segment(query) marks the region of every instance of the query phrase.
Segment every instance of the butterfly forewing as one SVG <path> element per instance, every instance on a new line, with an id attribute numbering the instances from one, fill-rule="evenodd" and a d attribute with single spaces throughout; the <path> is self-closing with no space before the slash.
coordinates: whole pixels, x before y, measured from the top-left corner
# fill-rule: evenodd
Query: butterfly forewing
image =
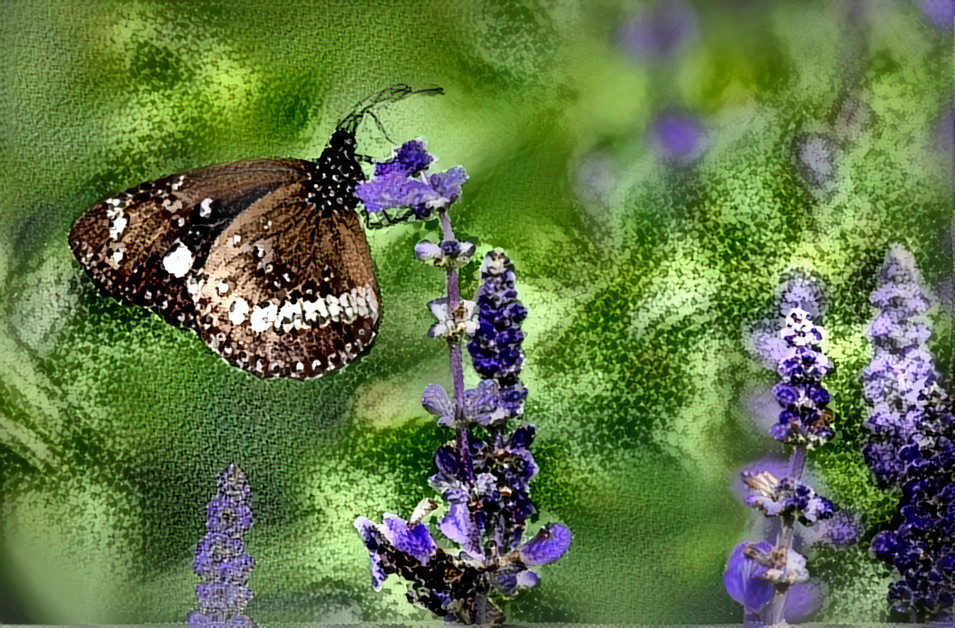
<path id="1" fill-rule="evenodd" d="M 147 183 L 94 206 L 76 222 L 70 235 L 70 246 L 95 282 L 111 295 L 157 311 L 172 324 L 196 330 L 208 345 L 232 364 L 263 377 L 313 378 L 348 364 L 369 347 L 377 331 L 379 295 L 368 247 L 355 210 L 354 186 L 363 177 L 354 156 L 354 138 L 350 133 L 338 130 L 317 162 L 293 160 L 257 160 L 213 166 Z"/>
<path id="2" fill-rule="evenodd" d="M 216 235 L 228 226 L 233 219 L 254 201 L 280 186 L 305 176 L 303 161 L 257 160 L 212 166 L 142 184 L 96 205 L 78 219 L 70 234 L 69 241 L 72 249 L 96 284 L 112 296 L 153 309 L 176 326 L 195 328 L 194 283 L 191 273 L 202 264 Z"/>

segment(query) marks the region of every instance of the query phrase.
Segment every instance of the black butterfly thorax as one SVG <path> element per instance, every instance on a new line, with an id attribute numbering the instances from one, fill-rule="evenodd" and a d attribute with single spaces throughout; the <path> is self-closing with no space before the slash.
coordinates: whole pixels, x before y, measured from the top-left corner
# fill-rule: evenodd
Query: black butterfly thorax
<path id="1" fill-rule="evenodd" d="M 76 222 L 69 238 L 72 249 L 96 284 L 111 295 L 155 311 L 172 324 L 195 331 L 214 350 L 231 363 L 263 377 L 314 377 L 347 364 L 370 346 L 377 329 L 379 293 L 365 239 L 356 212 L 355 187 L 364 177 L 355 155 L 354 135 L 339 129 L 316 161 L 264 159 L 212 166 L 142 184 L 94 206 Z"/>

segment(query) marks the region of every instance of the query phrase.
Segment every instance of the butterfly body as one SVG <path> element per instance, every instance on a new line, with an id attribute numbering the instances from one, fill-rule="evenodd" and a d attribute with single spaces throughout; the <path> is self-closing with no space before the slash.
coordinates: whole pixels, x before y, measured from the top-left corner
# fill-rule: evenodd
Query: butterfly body
<path id="1" fill-rule="evenodd" d="M 378 328 L 380 295 L 365 237 L 356 212 L 355 185 L 364 178 L 355 156 L 355 138 L 351 131 L 338 129 L 318 160 L 262 159 L 216 165 L 142 184 L 92 207 L 76 221 L 69 236 L 70 247 L 94 282 L 110 295 L 154 311 L 175 326 L 195 331 L 212 350 L 234 365 L 261 377 L 313 378 L 347 365 L 370 347 Z"/>

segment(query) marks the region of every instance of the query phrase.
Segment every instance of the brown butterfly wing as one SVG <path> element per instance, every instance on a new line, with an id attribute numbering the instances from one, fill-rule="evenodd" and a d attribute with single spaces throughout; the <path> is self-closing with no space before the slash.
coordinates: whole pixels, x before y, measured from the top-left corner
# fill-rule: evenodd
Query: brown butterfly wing
<path id="1" fill-rule="evenodd" d="M 152 309 L 176 326 L 195 329 L 194 295 L 197 287 L 193 271 L 201 267 L 217 234 L 222 232 L 235 217 L 256 201 L 282 186 L 306 178 L 309 161 L 264 159 L 216 165 L 142 184 L 96 204 L 76 221 L 68 238 L 71 248 L 97 286 L 117 298 Z"/>
<path id="2" fill-rule="evenodd" d="M 346 166 L 343 173 L 321 161 L 310 179 L 285 185 L 256 202 L 219 236 L 199 276 L 198 315 L 199 331 L 206 343 L 230 363 L 265 378 L 279 377 L 312 378 L 345 366 L 369 348 L 375 336 L 379 320 L 379 293 L 366 240 L 354 207 L 356 203 L 350 191 L 361 172 Z"/>

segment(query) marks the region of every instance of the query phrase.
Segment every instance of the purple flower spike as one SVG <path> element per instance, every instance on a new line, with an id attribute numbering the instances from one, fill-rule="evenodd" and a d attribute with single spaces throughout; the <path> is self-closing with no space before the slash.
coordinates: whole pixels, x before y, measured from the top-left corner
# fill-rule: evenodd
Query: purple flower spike
<path id="1" fill-rule="evenodd" d="M 660 114 L 652 123 L 649 138 L 649 142 L 654 151 L 662 158 L 675 165 L 685 166 L 697 160 L 707 148 L 708 143 L 703 127 L 697 119 L 688 115 L 674 112 Z"/>
<path id="2" fill-rule="evenodd" d="M 559 524 L 551 524 L 541 529 L 534 537 L 519 548 L 524 565 L 532 566 L 549 564 L 560 559 L 567 550 L 571 542 L 572 536 L 569 529 Z"/>
<path id="3" fill-rule="evenodd" d="M 794 543 L 804 547 L 824 539 L 832 545 L 850 544 L 859 535 L 852 520 L 839 519 L 837 526 L 826 527 L 827 522 L 834 521 L 838 508 L 803 481 L 808 450 L 824 443 L 835 435 L 830 425 L 832 414 L 825 408 L 832 398 L 822 384 L 822 379 L 834 366 L 820 349 L 826 333 L 815 322 L 826 308 L 822 285 L 801 271 L 788 274 L 781 283 L 776 298 L 776 318 L 760 321 L 749 335 L 751 352 L 767 367 L 776 369 L 782 380 L 770 389 L 777 404 L 778 419 L 769 429 L 771 436 L 794 448 L 788 463 L 772 456 L 746 467 L 740 475 L 748 492 L 744 502 L 768 517 L 759 528 L 776 540 L 777 545 L 765 541 L 737 545 L 728 560 L 723 582 L 731 597 L 746 608 L 745 623 L 774 623 L 781 617 L 791 622 L 805 619 L 818 608 L 821 597 L 817 586 L 810 585 L 805 556 L 794 550 Z"/>
<path id="4" fill-rule="evenodd" d="M 765 606 L 771 601 L 774 595 L 774 586 L 764 577 L 768 569 L 745 554 L 747 549 L 752 544 L 748 541 L 738 544 L 728 559 L 724 576 L 724 585 L 729 595 L 738 603 L 744 606 L 749 613 L 760 613 Z M 765 552 L 771 551 L 771 545 L 764 541 L 755 545 Z"/>
<path id="5" fill-rule="evenodd" d="M 536 510 L 530 496 L 530 483 L 540 470 L 530 451 L 536 431 L 533 425 L 509 421 L 522 416 L 526 390 L 518 377 L 524 362 L 522 323 L 528 312 L 518 299 L 513 263 L 501 249 L 488 252 L 481 269 L 481 285 L 473 301 L 462 298 L 459 274 L 475 252 L 475 245 L 455 239 L 448 207 L 458 199 L 468 174 L 460 167 L 432 175 L 425 173 L 432 160 L 420 141 L 406 143 L 387 161 L 377 165 L 374 179 L 358 187 L 356 194 L 365 202 L 369 223 L 380 227 L 415 218 L 428 219 L 436 211 L 442 235 L 440 243 L 422 239 L 415 247 L 416 258 L 445 271 L 446 294 L 427 303 L 436 320 L 427 336 L 446 340 L 452 385 L 429 384 L 421 396 L 421 405 L 455 436 L 437 449 L 429 482 L 448 506 L 436 527 L 445 538 L 432 536 L 435 523 L 424 522 L 441 507 L 434 499 L 423 498 L 408 520 L 386 513 L 382 525 L 360 516 L 354 525 L 370 555 L 373 588 L 380 590 L 387 577 L 394 573 L 409 583 L 406 599 L 451 623 L 491 625 L 505 622 L 499 600 L 514 597 L 539 583 L 539 577 L 530 567 L 553 563 L 565 553 L 571 541 L 570 531 L 560 524 L 545 525 L 530 541 L 525 539 L 526 523 Z M 472 388 L 465 387 L 461 344 L 469 339 L 467 347 L 481 382 Z M 234 551 L 227 542 L 222 544 L 224 555 Z M 406 213 L 382 213 L 402 207 Z"/>
<path id="6" fill-rule="evenodd" d="M 217 494 L 210 502 L 207 508 L 206 535 L 198 544 L 193 570 L 203 581 L 195 586 L 199 608 L 187 615 L 187 622 L 191 625 L 203 625 L 216 624 L 234 626 L 255 626 L 252 620 L 243 612 L 252 597 L 252 592 L 246 585 L 254 565 L 252 557 L 245 553 L 244 534 L 252 527 L 253 519 L 249 503 L 250 489 L 244 473 L 235 465 L 231 465 L 220 475 Z"/>
<path id="7" fill-rule="evenodd" d="M 636 57 L 662 59 L 675 55 L 688 46 L 697 37 L 697 16 L 692 6 L 681 0 L 671 0 L 649 9 L 633 15 L 621 26 L 618 36 L 619 44 L 623 50 Z"/>
<path id="8" fill-rule="evenodd" d="M 483 378 L 495 380 L 500 388 L 500 413 L 497 420 L 504 420 L 521 416 L 527 392 L 518 378 L 524 359 L 522 344 L 524 337 L 520 324 L 527 315 L 527 311 L 518 299 L 518 293 L 515 287 L 515 274 L 512 262 L 503 251 L 497 249 L 488 253 L 482 266 L 481 273 L 483 282 L 477 294 L 478 313 L 478 328 L 467 348 L 472 357 L 474 368 Z"/>
<path id="9" fill-rule="evenodd" d="M 878 533 L 871 544 L 873 555 L 895 567 L 899 579 L 889 586 L 888 599 L 899 612 L 913 612 L 922 619 L 937 620 L 951 616 L 953 607 L 952 584 L 955 580 L 951 544 L 955 531 L 955 485 L 952 480 L 955 473 L 955 432 L 950 399 L 940 384 L 933 357 L 926 345 L 932 331 L 930 319 L 924 315 L 931 305 L 912 255 L 901 246 L 893 246 L 887 253 L 870 300 L 880 309 L 868 331 L 873 348 L 873 360 L 862 372 L 864 394 L 873 411 L 866 423 L 872 437 L 862 452 L 879 484 L 901 488 L 899 512 L 890 528 Z"/>

